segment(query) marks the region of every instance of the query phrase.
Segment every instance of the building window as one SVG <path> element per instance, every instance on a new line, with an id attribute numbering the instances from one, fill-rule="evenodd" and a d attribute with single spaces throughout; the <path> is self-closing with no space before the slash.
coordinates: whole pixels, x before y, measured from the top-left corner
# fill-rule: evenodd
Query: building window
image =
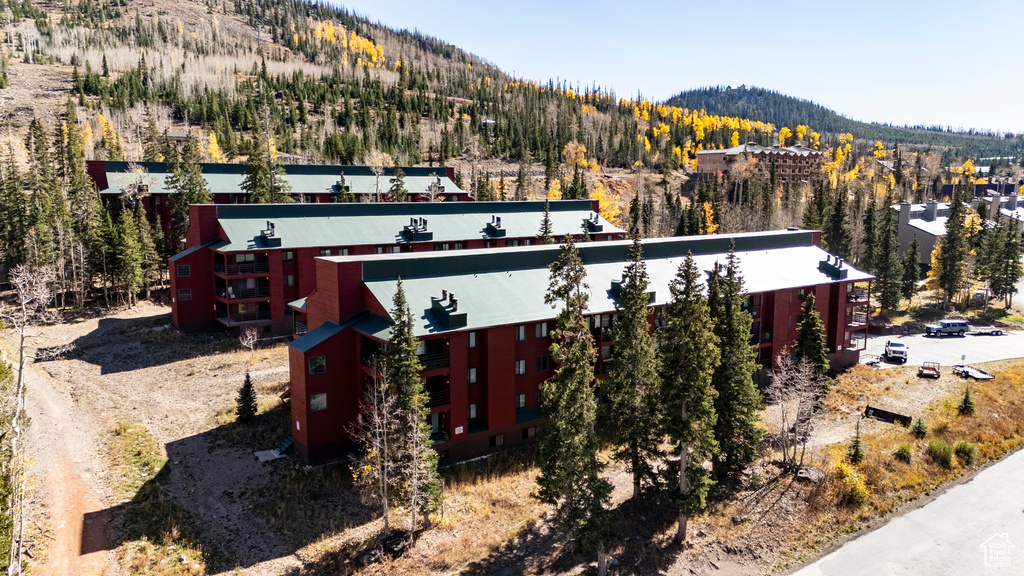
<path id="1" fill-rule="evenodd" d="M 178 298 L 179 302 L 191 301 L 192 297 L 192 289 L 179 289 L 178 294 Z"/>
<path id="2" fill-rule="evenodd" d="M 518 247 L 519 245 L 519 241 L 515 239 L 511 239 L 506 241 L 506 246 L 509 247 Z"/>
<path id="3" fill-rule="evenodd" d="M 433 250 L 436 251 L 445 251 L 450 250 L 450 245 L 447 243 L 434 243 L 433 246 Z"/>
<path id="4" fill-rule="evenodd" d="M 531 426 L 523 429 L 522 434 L 523 432 L 523 439 L 530 439 L 535 437 L 536 431 L 536 427 Z"/>
<path id="5" fill-rule="evenodd" d="M 548 336 L 548 322 L 540 322 L 535 324 L 535 334 L 536 338 L 544 338 Z"/>
<path id="6" fill-rule="evenodd" d="M 338 255 L 343 256 L 348 256 L 349 254 L 349 249 L 347 248 L 342 248 L 338 250 Z"/>
<path id="7" fill-rule="evenodd" d="M 323 374 L 326 372 L 326 356 L 313 356 L 308 359 L 308 374 L 312 375 Z"/>
<path id="8" fill-rule="evenodd" d="M 548 356 L 539 356 L 535 358 L 535 372 L 544 372 L 548 371 Z"/>
<path id="9" fill-rule="evenodd" d="M 282 262 L 289 263 L 294 261 L 294 255 L 293 251 L 282 251 Z"/>
<path id="10" fill-rule="evenodd" d="M 284 286 L 287 287 L 291 287 L 295 285 L 295 275 L 284 275 L 283 278 Z"/>
<path id="11" fill-rule="evenodd" d="M 235 263 L 238 264 L 255 263 L 255 254 L 249 253 L 245 254 L 237 254 L 235 257 Z"/>
<path id="12" fill-rule="evenodd" d="M 468 383 L 472 384 L 477 382 L 477 368 L 469 368 L 468 373 Z"/>
<path id="13" fill-rule="evenodd" d="M 399 253 L 402 251 L 402 247 L 398 246 L 380 246 L 376 248 L 376 254 L 388 254 Z"/>
<path id="14" fill-rule="evenodd" d="M 804 301 L 806 297 L 806 289 L 804 288 L 799 288 L 797 294 L 799 302 L 800 301 Z"/>
<path id="15" fill-rule="evenodd" d="M 492 246 L 492 244 L 491 240 L 485 240 L 484 243 L 484 248 L 491 248 Z"/>
<path id="16" fill-rule="evenodd" d="M 476 348 L 477 344 L 476 332 L 468 332 L 468 348 Z"/>
<path id="17" fill-rule="evenodd" d="M 312 394 L 310 397 L 310 412 L 316 412 L 323 411 L 327 409 L 327 393 L 320 393 L 318 394 Z"/>
<path id="18" fill-rule="evenodd" d="M 526 373 L 525 366 L 525 360 L 517 360 L 515 364 L 515 375 L 522 375 Z"/>
<path id="19" fill-rule="evenodd" d="M 469 405 L 469 420 L 473 420 L 477 419 L 477 404 L 474 403 Z"/>
<path id="20" fill-rule="evenodd" d="M 330 249 L 320 249 L 319 254 L 321 256 L 329 256 L 332 254 L 331 253 Z"/>
<path id="21" fill-rule="evenodd" d="M 515 327 L 515 341 L 525 341 L 525 325 L 520 325 Z"/>
<path id="22" fill-rule="evenodd" d="M 524 239 L 522 243 L 523 246 L 530 246 L 531 244 L 531 239 Z"/>
<path id="23" fill-rule="evenodd" d="M 463 248 L 463 243 L 461 242 L 458 242 L 454 243 L 454 249 L 457 250 L 462 250 Z"/>
<path id="24" fill-rule="evenodd" d="M 503 434 L 499 434 L 490 437 L 490 447 L 499 447 L 503 446 Z"/>
<path id="25" fill-rule="evenodd" d="M 190 265 L 177 265 L 177 277 L 181 278 L 186 277 L 190 277 Z"/>
<path id="26" fill-rule="evenodd" d="M 516 396 L 516 409 L 522 409 L 526 407 L 526 393 L 521 393 Z"/>

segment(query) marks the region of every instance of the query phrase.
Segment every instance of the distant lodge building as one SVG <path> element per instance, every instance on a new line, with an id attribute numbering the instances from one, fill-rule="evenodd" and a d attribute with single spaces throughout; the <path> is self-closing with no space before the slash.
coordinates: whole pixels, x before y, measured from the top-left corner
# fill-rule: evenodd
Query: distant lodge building
<path id="1" fill-rule="evenodd" d="M 1018 194 L 1019 190 L 1019 184 L 1012 182 L 1007 179 L 1003 179 L 1003 181 L 980 184 L 975 184 L 974 189 L 973 198 L 977 199 L 992 195 L 1009 196 Z M 957 185 L 955 184 L 943 184 L 940 193 L 940 198 L 950 198 Z"/>
<path id="2" fill-rule="evenodd" d="M 799 145 L 788 147 L 775 146 L 767 147 L 757 145 L 753 143 L 746 143 L 732 148 L 717 150 L 704 150 L 697 153 L 697 172 L 702 177 L 710 177 L 720 173 L 724 181 L 729 182 L 736 176 L 736 170 L 743 168 L 738 164 L 742 161 L 752 160 L 753 176 L 768 177 L 773 163 L 779 180 L 806 180 L 819 170 L 822 152 Z"/>
<path id="3" fill-rule="evenodd" d="M 456 250 L 527 245 L 537 242 L 544 214 L 544 202 L 447 202 L 439 203 L 375 203 L 192 205 L 185 250 L 170 258 L 172 317 L 175 326 L 186 331 L 201 331 L 227 328 L 237 330 L 246 326 L 256 326 L 264 336 L 305 332 L 302 299 L 316 288 L 314 259 L 321 256 L 363 255 Z M 555 238 L 570 234 L 581 238 L 585 227 L 593 241 L 624 239 L 625 232 L 598 216 L 596 200 L 550 201 L 550 220 Z"/>
<path id="4" fill-rule="evenodd" d="M 171 226 L 171 210 L 168 198 L 171 191 L 164 182 L 171 172 L 165 162 L 130 162 L 97 160 L 86 162 L 87 172 L 99 192 L 104 205 L 110 206 L 116 211 L 120 209 L 122 195 L 135 192 L 140 198 L 151 223 L 155 224 L 158 217 L 168 232 Z M 385 168 L 378 179 L 369 166 L 299 165 L 280 165 L 285 173 L 284 180 L 291 186 L 290 196 L 298 203 L 337 203 L 350 194 L 359 202 L 372 201 L 380 193 L 387 200 L 386 194 L 395 169 Z M 409 201 L 424 202 L 433 200 L 460 201 L 472 200 L 471 195 L 454 184 L 454 168 L 438 167 L 403 167 L 405 188 L 409 191 Z M 249 196 L 241 187 L 248 168 L 243 164 L 201 163 L 202 174 L 215 204 L 248 204 Z"/>
<path id="5" fill-rule="evenodd" d="M 430 423 L 436 448 L 450 461 L 457 461 L 527 441 L 545 421 L 538 403 L 538 385 L 552 375 L 549 334 L 555 327 L 556 310 L 543 301 L 549 282 L 548 265 L 560 256 L 558 245 L 539 245 L 494 251 L 472 250 L 457 252 L 316 258 L 316 290 L 304 301 L 310 331 L 290 344 L 290 387 L 293 438 L 302 459 L 314 463 L 330 460 L 345 450 L 347 439 L 346 426 L 356 418 L 364 384 L 371 376 L 373 360 L 390 337 L 392 302 L 400 276 L 416 323 L 424 381 L 430 397 Z M 757 347 L 759 362 L 768 367 L 783 348 L 794 344 L 805 298 L 812 293 L 824 323 L 830 362 L 837 368 L 855 364 L 865 344 L 871 276 L 820 249 L 820 232 L 792 230 L 721 236 L 695 236 L 645 240 L 644 249 L 650 279 L 652 326 L 661 325 L 660 310 L 669 300 L 668 287 L 688 251 L 694 254 L 698 267 L 709 275 L 716 262 L 724 264 L 730 241 L 734 239 L 748 296 L 743 307 L 753 315 L 752 345 Z M 616 293 L 628 255 L 630 241 L 577 243 L 586 270 L 591 297 L 587 320 L 598 348 L 595 371 L 599 378 L 606 376 L 614 359 L 610 333 L 617 311 Z"/>
<path id="6" fill-rule="evenodd" d="M 906 201 L 890 207 L 898 212 L 898 232 L 901 254 L 906 254 L 915 237 L 919 243 L 920 255 L 920 264 L 930 268 L 931 262 L 931 255 L 942 236 L 946 234 L 946 223 L 951 202 L 940 202 L 930 200 L 922 204 L 914 204 Z M 983 219 L 992 224 L 1000 217 L 1011 218 L 1024 230 L 1024 198 L 1016 195 L 1004 196 L 996 194 L 973 199 L 969 204 Z"/>

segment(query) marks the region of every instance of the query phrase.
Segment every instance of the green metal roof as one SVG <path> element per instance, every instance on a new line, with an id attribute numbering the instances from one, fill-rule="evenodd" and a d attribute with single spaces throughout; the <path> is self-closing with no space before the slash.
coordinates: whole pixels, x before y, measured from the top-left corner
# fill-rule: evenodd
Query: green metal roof
<path id="1" fill-rule="evenodd" d="M 280 240 L 280 249 L 324 246 L 343 246 L 408 243 L 414 239 L 401 234 L 412 218 L 426 220 L 431 242 L 453 242 L 497 237 L 488 231 L 488 223 L 499 217 L 506 237 L 535 237 L 542 224 L 544 202 L 445 202 L 439 203 L 353 203 L 329 204 L 218 205 L 218 221 L 228 239 L 213 246 L 220 252 L 229 252 L 270 248 L 261 233 L 268 228 L 268 220 L 275 224 L 274 240 Z M 550 217 L 554 234 L 579 233 L 584 220 L 595 216 L 589 200 L 550 202 Z M 598 217 L 603 233 L 622 233 L 621 229 Z"/>
<path id="2" fill-rule="evenodd" d="M 500 325 L 534 322 L 553 318 L 556 310 L 543 302 L 549 279 L 547 264 L 558 258 L 559 247 L 528 247 L 489 252 L 490 259 L 478 261 L 487 265 L 478 270 L 467 269 L 457 273 L 444 263 L 455 255 L 448 254 L 443 258 L 419 258 L 420 262 L 397 255 L 390 257 L 410 265 L 403 268 L 393 261 L 391 271 L 400 273 L 410 306 L 416 319 L 415 333 L 420 336 L 450 331 L 432 311 L 431 297 L 440 297 L 443 289 L 456 295 L 460 312 L 467 312 L 468 325 L 460 330 L 471 330 Z M 754 293 L 832 283 L 838 281 L 819 269 L 819 263 L 829 257 L 827 252 L 805 240 L 811 233 L 802 232 L 764 233 L 714 237 L 696 237 L 650 240 L 644 242 L 646 264 L 656 305 L 664 305 L 669 299 L 668 287 L 688 251 L 692 251 L 699 269 L 709 272 L 716 262 L 724 264 L 730 238 L 736 238 L 738 255 L 746 292 Z M 620 280 L 628 253 L 629 241 L 578 244 L 586 267 L 591 296 L 589 314 L 613 312 L 617 304 L 611 290 L 613 281 Z M 365 278 L 369 260 L 364 266 L 364 283 L 377 300 L 388 308 L 396 290 L 396 276 Z M 845 281 L 868 280 L 873 276 L 844 264 L 849 273 Z M 476 255 L 470 255 L 470 260 L 476 262 Z M 501 263 L 515 264 L 502 268 Z M 373 257 L 374 264 L 382 260 Z"/>

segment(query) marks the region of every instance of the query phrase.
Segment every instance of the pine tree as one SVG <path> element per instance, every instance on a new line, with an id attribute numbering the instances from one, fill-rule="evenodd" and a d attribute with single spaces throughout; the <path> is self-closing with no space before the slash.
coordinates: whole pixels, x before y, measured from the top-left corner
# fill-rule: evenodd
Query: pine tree
<path id="1" fill-rule="evenodd" d="M 862 251 L 860 264 L 863 269 L 871 273 L 875 271 L 877 249 L 876 212 L 876 203 L 873 191 L 863 218 L 863 228 Z"/>
<path id="2" fill-rule="evenodd" d="M 921 274 L 920 261 L 920 246 L 915 234 L 907 253 L 904 258 L 903 263 L 903 275 L 901 291 L 904 298 L 909 300 L 918 292 L 918 283 Z"/>
<path id="3" fill-rule="evenodd" d="M 161 259 L 152 231 L 141 202 L 135 202 L 134 215 L 139 233 L 139 244 L 141 255 L 142 278 L 144 297 L 148 299 L 150 295 L 150 289 L 152 281 L 160 269 Z"/>
<path id="4" fill-rule="evenodd" d="M 116 236 L 116 247 L 115 258 L 118 283 L 125 295 L 128 306 L 132 306 L 143 284 L 143 254 L 139 239 L 139 230 L 133 213 L 126 210 L 117 217 Z"/>
<path id="5" fill-rule="evenodd" d="M 398 422 L 397 450 L 400 455 L 399 465 L 402 501 L 410 507 L 412 533 L 417 529 L 417 513 L 429 514 L 440 506 L 442 496 L 437 468 L 438 456 L 432 447 L 431 430 L 427 420 L 429 413 L 429 398 L 420 375 L 422 366 L 417 356 L 418 340 L 414 334 L 415 321 L 408 305 L 403 285 L 399 277 L 391 314 L 394 323 L 387 351 L 385 355 L 386 379 L 397 399 L 397 411 L 396 418 Z"/>
<path id="6" fill-rule="evenodd" d="M 165 184 L 171 191 L 169 198 L 171 213 L 172 236 L 170 244 L 172 249 L 176 251 L 181 248 L 180 241 L 184 238 L 190 223 L 189 206 L 193 204 L 208 204 L 214 202 L 202 173 L 202 157 L 198 142 L 190 133 L 187 139 L 180 157 L 173 145 L 169 146 L 167 156 L 169 173 L 165 180 Z"/>
<path id="7" fill-rule="evenodd" d="M 812 293 L 807 295 L 802 310 L 802 319 L 798 325 L 798 334 L 793 351 L 796 361 L 806 360 L 813 369 L 819 381 L 824 381 L 829 368 L 825 338 L 825 327 L 815 307 L 815 295 Z"/>
<path id="8" fill-rule="evenodd" d="M 897 212 L 888 207 L 895 203 L 893 198 L 887 195 L 879 237 L 879 246 L 875 256 L 876 282 L 880 293 L 879 304 L 883 311 L 893 311 L 897 309 L 902 294 L 903 278 L 902 262 L 899 255 L 898 227 Z"/>
<path id="9" fill-rule="evenodd" d="M 163 160 L 163 157 L 159 134 L 154 116 L 152 114 L 151 110 L 148 106 L 145 110 L 146 124 L 146 129 L 143 141 L 143 161 L 150 162 L 158 162 Z"/>
<path id="10" fill-rule="evenodd" d="M 659 350 L 662 387 L 663 432 L 671 439 L 674 452 L 679 455 L 679 462 L 669 468 L 677 475 L 679 488 L 673 497 L 680 513 L 676 542 L 681 543 L 686 540 L 686 529 L 689 516 L 702 510 L 706 504 L 706 496 L 712 483 L 704 465 L 705 461 L 714 459 L 718 452 L 714 431 L 717 418 L 714 406 L 717 393 L 712 384 L 712 376 L 722 359 L 707 298 L 704 293 L 700 273 L 692 256 L 689 252 L 669 287 L 671 297 L 663 312 L 666 324 L 661 333 L 662 345 Z"/>
<path id="11" fill-rule="evenodd" d="M 404 181 L 405 173 L 400 167 L 396 167 L 390 180 L 391 187 L 389 188 L 388 195 L 392 202 L 408 202 L 408 190 L 406 189 Z"/>
<path id="12" fill-rule="evenodd" d="M 638 237 L 634 234 L 628 262 L 623 273 L 618 298 L 618 317 L 612 332 L 614 358 L 609 376 L 602 385 L 610 404 L 610 422 L 616 445 L 615 458 L 626 463 L 633 476 L 633 498 L 639 498 L 643 489 L 657 485 L 656 463 L 662 455 L 659 445 L 662 439 L 658 426 L 658 403 L 660 390 L 658 378 L 658 363 L 648 320 L 649 280 L 643 260 L 643 249 Z"/>
<path id="13" fill-rule="evenodd" d="M 556 367 L 553 377 L 541 384 L 542 406 L 548 421 L 540 440 L 539 455 L 540 474 L 537 479 L 540 500 L 554 506 L 554 526 L 578 543 L 584 551 L 597 553 L 599 569 L 604 567 L 609 537 L 610 521 L 607 508 L 611 492 L 611 484 L 599 476 L 605 465 L 597 458 L 598 438 L 595 430 L 597 405 L 592 385 L 594 379 L 593 368 L 596 356 L 593 338 L 583 315 L 588 310 L 589 290 L 585 280 L 586 272 L 571 236 L 567 235 L 559 260 L 551 264 L 550 283 L 545 299 L 546 303 L 554 305 L 562 301 L 563 307 L 557 316 L 557 327 L 552 333 L 551 355 Z"/>
<path id="14" fill-rule="evenodd" d="M 519 201 L 523 201 L 527 199 L 528 195 L 528 190 L 526 168 L 524 164 L 520 163 L 517 175 L 515 189 L 514 200 Z"/>
<path id="15" fill-rule="evenodd" d="M 0 244 L 4 271 L 9 271 L 26 261 L 28 248 L 26 242 L 29 226 L 29 200 L 24 190 L 20 172 L 17 166 L 12 142 L 8 142 L 7 156 L 4 163 L 0 168 Z"/>
<path id="16" fill-rule="evenodd" d="M 958 410 L 959 414 L 967 416 L 974 415 L 976 411 L 976 406 L 971 394 L 969 386 L 965 388 L 965 392 L 960 404 L 959 403 Z"/>
<path id="17" fill-rule="evenodd" d="M 940 272 L 938 282 L 944 297 L 943 306 L 947 308 L 954 296 L 958 293 L 966 275 L 966 258 L 969 251 L 966 227 L 966 209 L 961 199 L 961 194 L 958 187 L 953 193 L 946 222 L 946 234 L 940 239 L 938 244 L 941 248 Z M 973 188 L 973 184 L 968 183 L 964 184 Z"/>
<path id="18" fill-rule="evenodd" d="M 236 400 L 236 416 L 238 421 L 244 423 L 248 422 L 254 418 L 257 413 L 257 402 L 256 393 L 251 378 L 250 373 L 247 371 L 242 385 L 239 390 Z"/>
<path id="19" fill-rule="evenodd" d="M 847 457 L 851 464 L 859 464 L 864 461 L 865 457 L 864 446 L 860 429 L 860 421 L 858 420 L 856 424 L 856 428 L 855 435 L 847 451 Z"/>
<path id="20" fill-rule="evenodd" d="M 835 198 L 828 219 L 828 224 L 825 231 L 825 245 L 829 252 L 845 260 L 850 258 L 851 235 L 847 221 L 847 191 L 843 188 L 835 191 Z"/>
<path id="21" fill-rule="evenodd" d="M 733 241 L 727 260 L 725 274 L 721 276 L 721 269 L 716 263 L 709 285 L 709 304 L 721 353 L 719 365 L 714 373 L 712 382 L 718 395 L 715 402 L 717 420 L 714 430 L 721 454 L 713 463 L 713 472 L 719 481 L 732 481 L 751 462 L 755 459 L 764 431 L 758 424 L 763 401 L 753 382 L 753 374 L 756 370 L 756 351 L 750 343 L 752 322 L 752 316 L 742 309 L 743 287 Z"/>
<path id="22" fill-rule="evenodd" d="M 551 244 L 555 243 L 552 233 L 552 225 L 550 217 L 550 207 L 549 200 L 545 199 L 543 216 L 541 226 L 538 235 L 540 238 L 542 244 Z"/>

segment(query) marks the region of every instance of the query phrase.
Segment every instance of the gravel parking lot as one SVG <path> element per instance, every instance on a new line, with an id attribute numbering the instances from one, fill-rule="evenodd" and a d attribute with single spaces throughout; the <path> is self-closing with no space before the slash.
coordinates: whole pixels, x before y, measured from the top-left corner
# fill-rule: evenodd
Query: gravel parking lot
<path id="1" fill-rule="evenodd" d="M 869 336 L 866 347 L 861 357 L 863 362 L 869 355 L 883 355 L 887 339 L 905 343 L 908 348 L 908 365 L 919 365 L 924 362 L 937 362 L 944 367 L 963 363 L 971 364 L 1024 357 L 1024 331 L 1006 331 L 1003 335 L 997 336 L 967 334 L 963 337 L 952 336 L 936 337 L 921 334 L 905 336 Z M 888 367 L 901 365 L 884 361 L 878 366 Z"/>

